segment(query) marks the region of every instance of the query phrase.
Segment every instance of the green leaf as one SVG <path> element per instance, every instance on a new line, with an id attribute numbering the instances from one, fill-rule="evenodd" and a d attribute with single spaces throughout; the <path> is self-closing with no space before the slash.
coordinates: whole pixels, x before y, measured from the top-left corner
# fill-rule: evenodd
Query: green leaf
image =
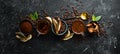
<path id="1" fill-rule="evenodd" d="M 96 21 L 96 19 L 95 15 L 92 15 L 92 21 Z"/>
<path id="2" fill-rule="evenodd" d="M 35 13 L 31 14 L 30 13 L 30 18 L 34 21 L 36 21 L 38 19 L 38 15 L 37 10 Z"/>
<path id="3" fill-rule="evenodd" d="M 34 14 L 35 18 L 38 19 L 38 15 L 37 10 Z"/>
<path id="4" fill-rule="evenodd" d="M 30 18 L 33 20 L 35 20 L 35 18 L 33 14 L 30 14 Z"/>
<path id="5" fill-rule="evenodd" d="M 94 15 L 92 15 L 92 21 L 99 21 L 101 18 L 101 16 L 97 16 L 97 17 Z"/>
<path id="6" fill-rule="evenodd" d="M 97 16 L 95 21 L 99 21 L 101 18 L 101 16 Z"/>

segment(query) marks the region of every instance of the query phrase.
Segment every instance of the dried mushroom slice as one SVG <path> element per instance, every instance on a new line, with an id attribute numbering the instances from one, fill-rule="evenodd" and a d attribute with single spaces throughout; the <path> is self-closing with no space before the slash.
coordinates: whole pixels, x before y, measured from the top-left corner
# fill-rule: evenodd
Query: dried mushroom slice
<path id="1" fill-rule="evenodd" d="M 52 18 L 49 16 L 45 17 L 45 18 L 50 21 L 51 24 L 52 22 Z"/>
<path id="2" fill-rule="evenodd" d="M 100 28 L 98 23 L 96 22 L 91 22 L 86 25 L 88 29 L 88 32 L 91 33 L 98 33 Z"/>
<path id="3" fill-rule="evenodd" d="M 57 20 L 53 18 L 53 23 L 55 30 L 55 32 L 57 35 L 60 30 L 62 22 L 61 21 L 59 17 L 57 22 Z"/>
<path id="4" fill-rule="evenodd" d="M 68 32 L 63 39 L 64 40 L 68 40 L 72 38 L 74 34 L 75 33 L 70 33 L 69 29 Z"/>
<path id="5" fill-rule="evenodd" d="M 20 32 L 16 32 L 16 38 L 23 42 L 25 42 L 29 41 L 32 37 L 32 35 L 30 33 L 28 36 L 24 36 L 24 34 Z"/>

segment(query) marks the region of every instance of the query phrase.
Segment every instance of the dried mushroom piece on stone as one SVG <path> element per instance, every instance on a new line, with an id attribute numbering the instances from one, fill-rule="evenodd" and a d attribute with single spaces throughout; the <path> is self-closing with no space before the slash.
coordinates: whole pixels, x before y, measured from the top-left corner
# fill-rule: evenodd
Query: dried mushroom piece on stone
<path id="1" fill-rule="evenodd" d="M 32 39 L 32 35 L 30 34 L 26 36 L 21 32 L 16 32 L 16 38 L 23 42 L 27 42 L 28 41 L 31 39 Z"/>
<path id="2" fill-rule="evenodd" d="M 62 40 L 68 40 L 72 38 L 74 34 L 75 33 L 71 33 L 68 29 L 67 35 L 66 33 L 64 37 Z"/>
<path id="3" fill-rule="evenodd" d="M 98 22 L 101 18 L 101 16 L 98 16 L 92 15 L 92 21 L 90 22 L 86 25 L 89 33 L 99 33 L 100 29 L 100 26 Z"/>

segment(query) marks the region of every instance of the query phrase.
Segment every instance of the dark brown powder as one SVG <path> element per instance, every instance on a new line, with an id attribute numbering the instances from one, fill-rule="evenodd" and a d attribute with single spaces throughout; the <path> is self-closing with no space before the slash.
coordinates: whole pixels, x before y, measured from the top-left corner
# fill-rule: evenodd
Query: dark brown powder
<path id="1" fill-rule="evenodd" d="M 50 23 L 46 20 L 42 20 L 44 19 L 40 20 L 39 20 L 37 24 L 37 28 L 40 33 L 45 34 L 49 32 L 50 28 Z"/>
<path id="2" fill-rule="evenodd" d="M 25 20 L 24 22 L 23 20 L 20 24 L 20 30 L 24 33 L 28 33 L 32 32 L 32 25 L 29 21 Z"/>

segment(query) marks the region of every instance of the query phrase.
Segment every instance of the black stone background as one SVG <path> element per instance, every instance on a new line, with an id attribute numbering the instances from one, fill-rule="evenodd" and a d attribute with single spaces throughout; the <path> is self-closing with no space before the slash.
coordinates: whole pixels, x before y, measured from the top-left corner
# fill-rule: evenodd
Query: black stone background
<path id="1" fill-rule="evenodd" d="M 120 1 L 118 0 L 0 0 L 0 54 L 119 54 L 120 48 L 120 29 L 120 6 L 119 6 Z M 71 39 L 67 41 L 60 41 L 55 39 L 55 36 L 51 31 L 50 34 L 45 36 L 46 37 L 34 37 L 29 41 L 25 43 L 20 42 L 20 41 L 15 38 L 15 32 L 18 31 L 18 24 L 16 24 L 20 22 L 20 17 L 26 16 L 27 15 L 35 11 L 38 11 L 40 14 L 42 9 L 46 10 L 49 14 L 51 16 L 61 16 L 64 12 L 65 11 L 60 11 L 60 8 L 63 7 L 70 10 L 70 12 L 72 8 L 71 8 L 72 6 L 76 7 L 80 12 L 85 11 L 91 12 L 93 8 L 95 11 L 94 15 L 100 15 L 102 16 L 102 20 L 99 22 L 104 25 L 104 28 L 107 34 L 106 37 L 108 38 L 102 37 L 94 37 L 87 40 L 77 40 L 74 38 Z"/>

